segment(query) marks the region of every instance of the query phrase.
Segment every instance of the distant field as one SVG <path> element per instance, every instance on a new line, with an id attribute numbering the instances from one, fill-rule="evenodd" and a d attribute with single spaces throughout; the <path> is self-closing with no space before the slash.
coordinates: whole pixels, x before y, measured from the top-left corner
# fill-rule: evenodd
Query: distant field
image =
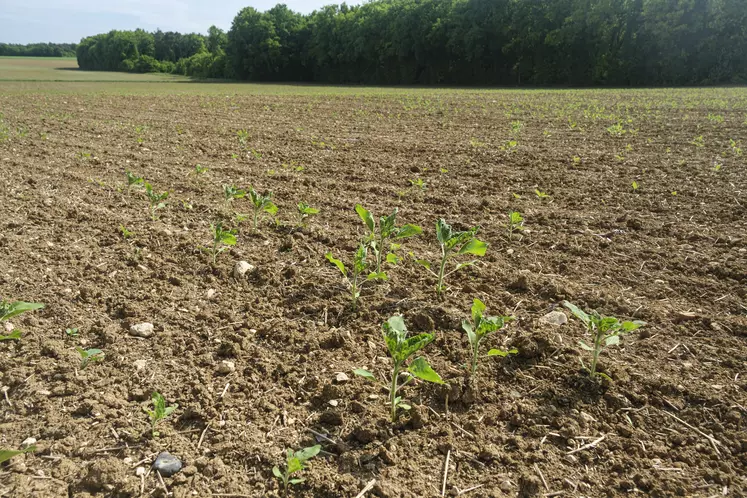
<path id="1" fill-rule="evenodd" d="M 107 82 L 118 81 L 127 82 L 187 81 L 187 77 L 162 74 L 137 74 L 114 72 L 84 71 L 79 69 L 76 58 L 50 58 L 28 57 L 0 57 L 0 81 L 18 81 L 22 82 L 35 81 L 69 81 L 94 82 L 98 81 Z"/>

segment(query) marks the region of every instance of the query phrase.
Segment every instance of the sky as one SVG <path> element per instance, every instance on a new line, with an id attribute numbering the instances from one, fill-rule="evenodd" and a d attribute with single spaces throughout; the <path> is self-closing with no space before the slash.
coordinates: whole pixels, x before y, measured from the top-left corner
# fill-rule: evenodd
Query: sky
<path id="1" fill-rule="evenodd" d="M 328 4 L 343 3 L 336 0 L 0 0 L 0 42 L 22 44 L 40 42 L 68 43 L 79 42 L 81 38 L 115 29 L 122 30 L 142 28 L 148 31 L 154 31 L 159 28 L 164 31 L 195 32 L 205 33 L 212 24 L 228 31 L 234 17 L 244 7 L 251 6 L 261 11 L 268 10 L 278 3 L 285 3 L 291 10 L 307 13 Z M 357 4 L 361 1 L 347 0 L 347 4 Z"/>

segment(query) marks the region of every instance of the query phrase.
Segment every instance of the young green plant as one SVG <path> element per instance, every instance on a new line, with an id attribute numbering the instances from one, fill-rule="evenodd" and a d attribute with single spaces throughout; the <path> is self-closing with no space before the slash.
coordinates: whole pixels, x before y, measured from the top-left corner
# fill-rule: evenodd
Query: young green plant
<path id="1" fill-rule="evenodd" d="M 150 418 L 152 435 L 153 438 L 159 436 L 159 432 L 155 430 L 157 423 L 171 414 L 178 407 L 178 403 L 167 407 L 165 399 L 159 392 L 154 391 L 152 395 L 153 411 L 147 408 L 143 408 Z"/>
<path id="2" fill-rule="evenodd" d="M 12 457 L 26 453 L 33 452 L 37 449 L 34 445 L 29 447 L 21 450 L 14 450 L 0 449 L 0 464 L 1 464 L 11 459 Z"/>
<path id="3" fill-rule="evenodd" d="M 128 189 L 129 193 L 133 187 L 138 187 L 144 185 L 144 178 L 135 175 L 131 171 L 127 170 L 125 173 L 127 179 Z"/>
<path id="4" fill-rule="evenodd" d="M 467 334 L 471 350 L 471 361 L 470 372 L 475 375 L 478 360 L 480 343 L 488 335 L 503 328 L 512 318 L 507 316 L 500 316 L 496 317 L 482 315 L 486 308 L 485 304 L 480 299 L 474 299 L 472 308 L 471 309 L 472 321 L 464 320 L 462 323 L 462 327 Z M 514 349 L 506 351 L 498 349 L 492 349 L 488 352 L 488 356 L 505 356 L 519 352 Z"/>
<path id="5" fill-rule="evenodd" d="M 337 267 L 344 277 L 350 289 L 353 310 L 356 309 L 362 286 L 367 282 L 375 280 L 387 280 L 387 273 L 373 271 L 364 276 L 366 270 L 369 266 L 367 258 L 367 244 L 361 243 L 356 251 L 351 274 L 341 260 L 335 258 L 330 251 L 325 254 L 326 259 Z"/>
<path id="6" fill-rule="evenodd" d="M 11 340 L 20 340 L 21 336 L 21 331 L 14 328 L 6 321 L 25 312 L 36 310 L 43 308 L 45 304 L 37 303 L 31 303 L 18 301 L 12 302 L 0 300 L 0 331 L 0 341 Z M 7 334 L 3 334 L 3 332 L 7 332 Z"/>
<path id="7" fill-rule="evenodd" d="M 386 253 L 386 262 L 395 264 L 399 259 L 394 252 L 400 245 L 389 241 L 398 240 L 418 235 L 422 233 L 421 227 L 411 224 L 406 224 L 399 228 L 396 224 L 396 217 L 399 209 L 395 209 L 389 216 L 381 217 L 377 226 L 373 215 L 361 205 L 357 203 L 355 210 L 370 232 L 364 242 L 370 246 L 374 254 L 375 264 L 375 273 L 380 273 L 384 257 L 385 251 L 391 251 Z M 388 249 L 385 248 L 386 243 L 390 243 Z"/>
<path id="8" fill-rule="evenodd" d="M 319 209 L 311 207 L 306 202 L 302 201 L 297 204 L 298 218 L 298 226 L 305 226 L 306 219 L 319 213 Z"/>
<path id="9" fill-rule="evenodd" d="M 212 264 L 215 265 L 217 261 L 217 255 L 226 250 L 231 246 L 235 246 L 237 242 L 236 230 L 224 229 L 221 222 L 216 223 L 211 225 L 210 227 L 213 238 L 211 247 L 207 249 L 212 258 Z"/>
<path id="10" fill-rule="evenodd" d="M 620 341 L 621 336 L 639 328 L 645 324 L 645 322 L 639 321 L 628 321 L 620 322 L 616 317 L 606 317 L 601 315 L 595 311 L 588 313 L 585 312 L 568 301 L 564 301 L 563 306 L 572 312 L 571 313 L 583 323 L 587 330 L 591 334 L 593 341 L 592 347 L 583 341 L 578 342 L 582 349 L 591 352 L 592 356 L 591 365 L 587 368 L 585 364 L 581 361 L 582 367 L 588 371 L 591 378 L 598 376 L 610 380 L 609 376 L 603 373 L 597 371 L 598 360 L 601 352 L 606 346 L 618 345 Z"/>
<path id="11" fill-rule="evenodd" d="M 272 201 L 272 192 L 270 191 L 263 194 L 258 193 L 254 188 L 250 186 L 249 193 L 253 209 L 253 227 L 255 231 L 258 229 L 259 223 L 266 216 L 273 218 L 277 214 L 278 210 L 277 206 Z"/>
<path id="12" fill-rule="evenodd" d="M 289 485 L 295 485 L 304 482 L 305 478 L 293 478 L 292 475 L 306 468 L 306 462 L 317 455 L 321 449 L 321 445 L 317 445 L 294 452 L 292 449 L 287 449 L 285 470 L 281 471 L 276 465 L 272 469 L 273 474 L 282 484 L 284 496 L 287 496 Z"/>
<path id="13" fill-rule="evenodd" d="M 437 278 L 437 286 L 436 284 L 437 295 L 440 297 L 445 289 L 444 279 L 453 273 L 467 266 L 473 265 L 477 260 L 458 263 L 453 270 L 447 273 L 446 268 L 448 261 L 452 258 L 464 255 L 472 255 L 480 257 L 485 255 L 488 244 L 477 239 L 476 237 L 479 227 L 474 227 L 465 231 L 456 231 L 441 218 L 436 223 L 436 235 L 440 246 L 441 256 L 438 273 L 434 272 L 431 268 L 431 263 L 425 260 L 415 260 L 422 265 L 433 275 Z"/>
<path id="14" fill-rule="evenodd" d="M 166 208 L 166 203 L 162 201 L 165 201 L 169 195 L 168 191 L 160 193 L 153 191 L 152 185 L 146 181 L 145 186 L 146 194 L 149 200 L 150 206 L 150 211 L 151 219 L 155 221 L 157 218 L 157 211 Z"/>
<path id="15" fill-rule="evenodd" d="M 246 194 L 246 191 L 238 188 L 232 185 L 223 185 L 223 189 L 224 199 L 227 205 L 233 201 L 233 200 L 238 199 L 244 198 Z"/>
<path id="16" fill-rule="evenodd" d="M 434 340 L 434 335 L 430 333 L 423 333 L 407 338 L 408 332 L 402 316 L 395 315 L 382 324 L 383 337 L 389 353 L 393 360 L 393 367 L 391 381 L 389 385 L 389 397 L 391 423 L 396 422 L 398 409 L 409 410 L 410 406 L 402 401 L 402 397 L 398 395 L 399 390 L 416 378 L 438 384 L 446 384 L 438 374 L 434 371 L 423 357 L 418 357 L 407 364 L 410 357 Z M 370 371 L 363 369 L 356 369 L 352 373 L 376 381 L 375 377 Z M 406 374 L 407 378 L 403 383 L 399 384 L 400 374 Z"/>
<path id="17" fill-rule="evenodd" d="M 104 359 L 105 355 L 103 351 L 99 349 L 90 349 L 84 350 L 80 347 L 76 347 L 76 350 L 80 356 L 81 360 L 80 369 L 83 370 L 91 363 L 101 361 Z"/>
<path id="18" fill-rule="evenodd" d="M 510 241 L 514 233 L 519 232 L 524 230 L 524 219 L 520 213 L 516 211 L 511 211 L 508 216 L 509 217 L 508 230 L 508 237 Z"/>

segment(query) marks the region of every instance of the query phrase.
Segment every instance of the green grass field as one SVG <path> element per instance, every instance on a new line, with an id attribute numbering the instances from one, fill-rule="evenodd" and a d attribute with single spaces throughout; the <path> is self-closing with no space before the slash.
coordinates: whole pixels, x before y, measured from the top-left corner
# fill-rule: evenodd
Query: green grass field
<path id="1" fill-rule="evenodd" d="M 188 81 L 187 77 L 163 74 L 136 74 L 116 72 L 84 71 L 79 69 L 76 58 L 28 57 L 0 57 L 0 82 L 150 82 Z"/>

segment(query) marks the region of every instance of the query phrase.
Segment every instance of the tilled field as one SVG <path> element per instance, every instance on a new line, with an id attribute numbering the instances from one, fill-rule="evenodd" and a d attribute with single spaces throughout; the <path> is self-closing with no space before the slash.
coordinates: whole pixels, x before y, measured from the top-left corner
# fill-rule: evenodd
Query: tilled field
<path id="1" fill-rule="evenodd" d="M 15 457 L 0 468 L 0 495 L 12 497 L 160 496 L 199 497 L 283 496 L 271 468 L 284 462 L 285 449 L 322 446 L 288 496 L 355 497 L 371 482 L 366 497 L 468 496 L 747 496 L 747 375 L 747 150 L 747 91 L 740 89 L 617 91 L 474 91 L 412 90 L 335 94 L 328 89 L 291 88 L 277 94 L 251 95 L 229 86 L 210 95 L 189 84 L 192 94 L 174 95 L 153 84 L 153 95 L 107 92 L 104 84 L 98 94 L 42 87 L 0 94 L 0 294 L 2 298 L 45 303 L 45 309 L 13 318 L 22 340 L 0 341 L 0 448 L 18 449 L 26 438 L 37 439 L 35 452 Z M 324 258 L 329 250 L 349 266 L 366 229 L 353 208 L 359 202 L 379 217 L 399 207 L 398 222 L 420 224 L 424 234 L 402 241 L 399 264 L 385 266 L 389 279 L 365 285 L 357 311 L 352 309 L 340 272 Z M 401 313 L 411 333 L 433 332 L 437 338 L 421 352 L 449 386 L 411 382 L 400 393 L 412 408 L 391 424 L 386 390 L 351 372 L 364 367 L 385 380 L 392 367 L 381 333 L 382 321 Z M 603 351 L 599 368 L 613 380 L 592 381 L 580 365 L 591 357 L 578 343 L 590 339 L 577 318 L 556 326 L 542 318 L 566 301 L 603 314 L 648 323 Z M 436 297 L 435 280 L 415 259 L 438 260 L 434 225 L 439 217 L 461 229 L 478 225 L 489 250 L 477 263 L 451 275 L 443 298 Z M 475 297 L 485 302 L 489 314 L 514 316 L 506 328 L 485 339 L 476 376 L 468 376 L 469 346 L 462 327 Z M 256 233 L 234 214 L 251 212 L 247 198 L 225 203 L 223 185 L 274 191 L 279 223 L 264 222 Z M 211 244 L 210 224 L 238 229 L 238 244 L 219 255 L 215 267 L 201 248 Z M 126 188 L 127 169 L 170 196 L 154 222 L 142 188 Z M 183 460 L 184 468 L 172 477 L 137 476 L 164 449 Z M 154 390 L 179 407 L 158 425 L 155 439 L 146 412 Z M 106 357 L 82 370 L 76 347 L 102 349 Z M 294 227 L 299 200 L 321 210 L 302 228 Z M 508 238 L 508 211 L 521 212 L 526 230 Z M 155 324 L 151 338 L 132 337 L 129 327 L 146 321 Z M 508 358 L 486 357 L 488 348 L 519 349 Z M 242 260 L 255 268 L 235 279 L 232 267 Z"/>

